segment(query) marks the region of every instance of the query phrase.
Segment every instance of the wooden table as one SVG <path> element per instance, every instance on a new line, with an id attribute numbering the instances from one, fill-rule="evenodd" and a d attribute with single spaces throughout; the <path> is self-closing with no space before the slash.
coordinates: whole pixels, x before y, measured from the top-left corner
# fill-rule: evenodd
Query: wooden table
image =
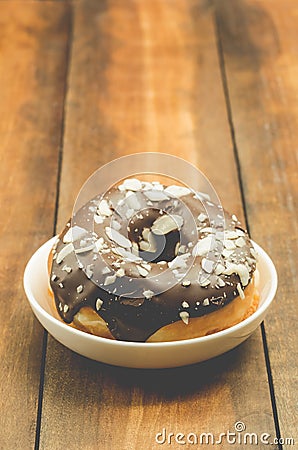
<path id="1" fill-rule="evenodd" d="M 215 435 L 234 429 L 235 421 L 243 421 L 247 432 L 270 434 L 270 442 L 276 437 L 297 439 L 297 332 L 297 207 L 298 87 L 298 3 L 292 0 L 135 0 L 27 1 L 3 0 L 0 4 L 0 110 L 1 162 L 0 166 L 1 230 L 1 294 L 2 312 L 0 320 L 1 399 L 0 448 L 6 450 L 26 449 L 121 450 L 136 449 L 181 448 L 172 435 L 171 443 L 158 444 L 154 437 L 165 428 L 168 434 L 209 432 Z M 95 169 L 117 157 L 140 151 L 168 152 L 192 162 L 206 174 L 220 195 L 223 205 L 246 222 L 253 239 L 266 249 L 276 264 L 279 276 L 279 287 L 275 302 L 263 326 L 244 344 L 225 355 L 194 366 L 163 370 L 137 370 L 113 367 L 88 360 L 68 350 L 47 335 L 34 317 L 26 300 L 22 285 L 23 270 L 28 259 L 36 248 L 60 229 L 70 214 L 75 197 L 82 184 Z M 258 448 L 286 449 L 295 448 L 290 442 L 268 446 L 259 441 Z M 212 447 L 241 449 L 245 446 L 224 442 Z M 199 448 L 186 443 L 183 448 Z M 257 448 L 252 443 L 244 448 Z M 210 448 L 205 442 L 200 448 Z"/>

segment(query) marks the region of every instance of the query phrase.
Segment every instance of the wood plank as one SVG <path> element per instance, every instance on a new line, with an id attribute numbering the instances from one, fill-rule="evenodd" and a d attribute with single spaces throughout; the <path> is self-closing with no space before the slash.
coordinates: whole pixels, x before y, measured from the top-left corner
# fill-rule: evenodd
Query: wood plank
<path id="1" fill-rule="evenodd" d="M 239 192 L 236 187 L 230 196 L 230 186 L 237 186 L 237 175 L 233 158 L 228 124 L 225 118 L 225 107 L 221 85 L 213 26 L 210 13 L 201 2 L 191 1 L 186 5 L 184 0 L 166 1 L 153 0 L 149 8 L 131 0 L 128 7 L 120 1 L 96 2 L 80 2 L 75 5 L 75 13 L 73 57 L 73 68 L 70 74 L 70 87 L 66 109 L 66 121 L 62 173 L 61 197 L 58 223 L 61 228 L 69 215 L 80 187 L 90 174 L 104 163 L 120 156 L 143 151 L 160 151 L 180 156 L 190 161 L 207 174 L 222 199 L 223 205 L 243 218 Z M 205 50 L 211 44 L 213 48 L 212 54 Z M 213 89 L 214 82 L 218 82 L 218 89 Z M 156 27 L 156 23 L 162 23 L 161 27 Z M 81 151 L 84 157 L 77 156 Z"/>
<path id="2" fill-rule="evenodd" d="M 1 138 L 0 159 L 0 195 L 1 209 L 0 226 L 1 302 L 3 307 L 0 319 L 1 338 L 0 345 L 1 374 L 0 423 L 0 447 L 4 449 L 28 449 L 34 446 L 43 334 L 42 328 L 34 318 L 23 291 L 22 282 L 24 266 L 35 249 L 50 236 L 53 230 L 58 156 L 62 118 L 68 26 L 66 5 L 29 3 L 23 9 L 20 2 L 0 2 L 1 45 L 0 50 L 0 134 Z"/>
<path id="3" fill-rule="evenodd" d="M 96 168 L 118 156 L 140 151 L 163 151 L 180 156 L 196 164 L 207 173 L 221 196 L 226 207 L 243 217 L 235 164 L 220 73 L 212 10 L 204 2 L 178 0 L 142 2 L 130 0 L 129 4 L 114 0 L 104 2 L 79 2 L 74 4 L 74 35 L 66 110 L 66 117 L 59 212 L 60 227 L 71 213 L 73 202 L 82 183 Z M 87 360 L 65 349 L 51 338 L 48 342 L 40 443 L 42 449 L 60 449 L 62 441 L 65 448 L 104 449 L 152 449 L 161 447 L 155 441 L 155 435 L 164 428 L 169 432 L 213 432 L 218 434 L 234 427 L 236 420 L 244 420 L 249 432 L 275 432 L 261 338 L 259 330 L 246 344 L 227 355 L 206 363 L 173 370 L 132 370 L 107 366 Z"/>
<path id="4" fill-rule="evenodd" d="M 297 391 L 297 372 L 298 338 L 296 330 L 297 314 L 296 302 L 297 290 L 296 284 L 298 273 L 297 248 L 298 235 L 297 216 L 298 183 L 297 146 L 298 134 L 297 130 L 298 116 L 297 98 L 298 94 L 298 32 L 297 28 L 298 4 L 290 0 L 281 2 L 276 0 L 269 2 L 261 0 L 248 2 L 217 2 L 221 37 L 223 42 L 223 47 L 234 126 L 244 184 L 250 230 L 254 239 L 268 251 L 276 265 L 279 276 L 279 284 L 278 295 L 265 324 L 282 437 L 297 437 L 297 406 L 294 398 Z"/>

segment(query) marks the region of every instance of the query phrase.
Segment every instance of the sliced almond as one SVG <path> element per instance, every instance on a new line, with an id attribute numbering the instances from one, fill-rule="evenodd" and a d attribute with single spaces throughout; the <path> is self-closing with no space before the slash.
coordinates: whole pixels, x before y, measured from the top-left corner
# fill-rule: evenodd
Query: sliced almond
<path id="1" fill-rule="evenodd" d="M 232 275 L 230 274 L 234 273 L 238 274 L 241 282 L 243 286 L 246 286 L 248 284 L 249 278 L 249 272 L 247 268 L 244 264 L 238 264 L 226 262 L 226 268 L 223 273 L 227 275 Z"/>
<path id="2" fill-rule="evenodd" d="M 57 255 L 56 261 L 58 265 L 59 264 L 60 264 L 66 256 L 68 256 L 72 251 L 73 253 L 74 248 L 72 243 L 69 243 L 63 247 Z"/>
<path id="3" fill-rule="evenodd" d="M 116 230 L 113 229 L 109 227 L 106 227 L 105 230 L 106 233 L 109 238 L 110 239 L 120 246 L 126 248 L 130 248 L 132 245 L 131 241 L 124 236 Z"/>
<path id="4" fill-rule="evenodd" d="M 137 269 L 139 273 L 142 277 L 146 277 L 147 276 L 149 272 L 147 270 L 140 266 L 137 266 Z"/>
<path id="5" fill-rule="evenodd" d="M 176 197 L 181 197 L 187 195 L 191 193 L 190 189 L 187 188 L 183 186 L 171 185 L 172 186 L 168 186 L 165 190 L 165 192 L 171 196 Z"/>
<path id="6" fill-rule="evenodd" d="M 239 247 L 244 247 L 246 244 L 246 242 L 244 238 L 243 237 L 239 237 L 235 242 L 236 246 Z"/>
<path id="7" fill-rule="evenodd" d="M 212 235 L 209 235 L 204 238 L 200 239 L 194 247 L 192 251 L 192 255 L 195 256 L 203 256 L 207 254 L 211 249 L 213 239 Z"/>
<path id="8" fill-rule="evenodd" d="M 103 299 L 102 301 L 99 297 L 98 299 L 97 297 L 95 305 L 97 311 L 98 311 L 100 310 L 102 305 L 103 305 Z"/>
<path id="9" fill-rule="evenodd" d="M 143 294 L 145 298 L 149 299 L 153 297 L 154 296 L 154 292 L 150 290 L 146 290 L 142 292 L 144 293 Z"/>
<path id="10" fill-rule="evenodd" d="M 189 313 L 186 311 L 181 311 L 179 314 L 180 317 L 185 324 L 188 325 L 189 321 Z"/>
<path id="11" fill-rule="evenodd" d="M 104 219 L 101 215 L 95 214 L 94 217 L 94 222 L 97 224 L 102 224 L 104 220 Z"/>
<path id="12" fill-rule="evenodd" d="M 184 255 L 177 255 L 172 261 L 168 262 L 168 267 L 173 270 L 174 269 L 182 268 L 182 269 L 187 267 L 187 265 L 183 256 L 186 256 Z"/>
<path id="13" fill-rule="evenodd" d="M 141 205 L 136 194 L 134 192 L 130 191 L 128 191 L 126 195 L 126 203 L 129 208 L 135 210 L 139 210 L 141 207 Z"/>
<path id="14" fill-rule="evenodd" d="M 112 284 L 116 281 L 116 274 L 113 275 L 107 276 L 104 282 L 104 286 L 106 286 Z"/>
<path id="15" fill-rule="evenodd" d="M 147 236 L 148 241 L 142 240 L 139 244 L 139 248 L 140 246 L 141 250 L 146 251 L 153 253 L 155 253 L 157 250 L 156 242 L 154 238 L 154 236 L 151 231 L 150 231 Z"/>
<path id="16" fill-rule="evenodd" d="M 215 262 L 206 258 L 203 258 L 201 262 L 202 268 L 203 268 L 205 272 L 210 273 L 208 274 L 212 273 L 214 268 Z"/>
<path id="17" fill-rule="evenodd" d="M 150 247 L 150 245 L 148 241 L 145 241 L 143 240 L 139 242 L 139 246 L 141 250 L 145 251 L 149 251 L 148 250 Z"/>
<path id="18" fill-rule="evenodd" d="M 237 288 L 239 295 L 241 299 L 245 299 L 245 294 L 242 288 L 240 283 L 237 283 Z"/>
<path id="19" fill-rule="evenodd" d="M 204 222 L 208 217 L 206 214 L 202 213 L 200 213 L 198 217 L 198 221 L 200 222 Z"/>
<path id="20" fill-rule="evenodd" d="M 142 189 L 142 185 L 141 181 L 135 178 L 125 179 L 122 185 L 126 190 L 136 191 L 140 191 Z"/>
<path id="21" fill-rule="evenodd" d="M 177 224 L 173 218 L 168 215 L 164 215 L 162 216 L 157 218 L 152 225 L 151 229 L 154 234 L 159 235 L 163 235 L 167 234 L 172 231 L 177 230 L 178 228 Z"/>
<path id="22" fill-rule="evenodd" d="M 104 200 L 101 200 L 98 206 L 97 210 L 101 216 L 105 216 L 108 217 L 112 215 L 112 212 L 107 201 L 108 200 L 102 199 Z"/>
<path id="23" fill-rule="evenodd" d="M 142 232 L 142 235 L 145 240 L 148 241 L 148 236 L 150 232 L 150 229 L 148 228 L 144 228 Z"/>
<path id="24" fill-rule="evenodd" d="M 74 242 L 80 239 L 86 235 L 88 233 L 86 229 L 83 228 L 76 225 L 68 229 L 63 238 L 63 243 L 69 243 Z"/>
<path id="25" fill-rule="evenodd" d="M 224 243 L 224 247 L 228 250 L 232 250 L 236 248 L 236 246 L 234 242 L 232 241 L 234 240 L 229 239 L 225 239 Z"/>
<path id="26" fill-rule="evenodd" d="M 168 200 L 169 198 L 164 192 L 157 190 L 152 190 L 148 191 L 145 191 L 144 194 L 149 200 L 150 201 L 159 201 Z M 147 204 L 149 204 L 148 201 Z"/>

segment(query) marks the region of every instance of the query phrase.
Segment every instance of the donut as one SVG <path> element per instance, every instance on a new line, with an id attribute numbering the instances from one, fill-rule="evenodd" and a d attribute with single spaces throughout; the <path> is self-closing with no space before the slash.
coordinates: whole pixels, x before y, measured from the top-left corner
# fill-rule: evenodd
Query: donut
<path id="1" fill-rule="evenodd" d="M 57 238 L 48 258 L 49 286 L 55 307 L 61 320 L 79 330 L 109 339 L 140 342 L 161 342 L 188 339 L 204 336 L 226 329 L 240 322 L 255 312 L 259 302 L 257 283 L 257 256 L 248 234 L 235 215 L 231 215 L 205 194 L 177 184 L 164 184 L 158 181 L 145 181 L 140 178 L 127 178 L 114 185 L 106 192 L 91 199 L 76 211 Z"/>

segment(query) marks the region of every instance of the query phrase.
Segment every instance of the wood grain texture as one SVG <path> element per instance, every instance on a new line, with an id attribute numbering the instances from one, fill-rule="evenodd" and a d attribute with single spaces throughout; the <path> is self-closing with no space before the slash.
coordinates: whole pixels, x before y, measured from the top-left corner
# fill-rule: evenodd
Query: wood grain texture
<path id="1" fill-rule="evenodd" d="M 198 165 L 210 178 L 221 195 L 225 206 L 243 217 L 239 190 L 220 72 L 212 8 L 205 1 L 153 1 L 147 2 L 110 0 L 103 2 L 79 2 L 74 4 L 73 40 L 67 100 L 59 210 L 59 228 L 70 215 L 75 197 L 81 185 L 96 168 L 118 156 L 140 151 L 164 151 L 180 156 Z M 132 370 L 112 367 L 90 361 L 69 351 L 50 338 L 47 349 L 40 443 L 40 448 L 46 450 L 60 448 L 118 450 L 161 448 L 155 441 L 155 435 L 165 427 L 168 433 L 211 432 L 218 434 L 234 427 L 235 420 L 244 420 L 249 431 L 275 433 L 261 337 L 259 330 L 246 344 L 226 355 L 205 363 L 175 370 Z M 224 443 L 217 448 L 226 448 Z"/>
<path id="2" fill-rule="evenodd" d="M 222 88 L 216 46 L 216 39 L 211 11 L 206 2 L 189 1 L 153 0 L 147 5 L 131 0 L 127 4 L 119 0 L 98 2 L 79 2 L 75 4 L 74 37 L 66 110 L 66 119 L 59 213 L 59 227 L 63 225 L 71 212 L 75 198 L 82 184 L 91 173 L 103 164 L 114 158 L 136 152 L 159 151 L 179 155 L 195 164 L 206 173 L 220 194 L 223 204 L 241 217 L 242 212 L 235 168 Z M 230 196 L 231 186 L 235 188 Z"/>
<path id="3" fill-rule="evenodd" d="M 25 298 L 22 286 L 22 280 L 25 264 L 35 249 L 53 233 L 57 170 L 63 100 L 67 33 L 66 6 L 32 3 L 23 9 L 19 2 L 0 2 L 0 134 L 1 138 L 0 153 L 0 196 L 1 208 L 0 227 L 1 301 L 2 313 L 0 319 L 1 338 L 0 343 L 0 382 L 1 386 L 0 407 L 0 449 L 28 449 L 34 447 L 43 331 L 35 319 Z"/>
<path id="4" fill-rule="evenodd" d="M 296 2 L 288 1 L 280 2 L 275 0 L 269 3 L 265 1 L 249 1 L 217 2 L 218 14 L 233 118 L 242 174 L 250 228 L 253 238 L 268 251 L 276 265 L 279 277 L 279 285 L 278 294 L 265 324 L 282 437 L 294 436 L 297 431 L 297 359 L 298 340 L 297 333 L 297 286 L 298 268 L 297 253 L 298 231 L 297 221 L 298 199 L 298 159 L 297 142 L 298 108 L 297 104 L 298 88 L 298 32 L 297 28 L 298 8 Z"/>

